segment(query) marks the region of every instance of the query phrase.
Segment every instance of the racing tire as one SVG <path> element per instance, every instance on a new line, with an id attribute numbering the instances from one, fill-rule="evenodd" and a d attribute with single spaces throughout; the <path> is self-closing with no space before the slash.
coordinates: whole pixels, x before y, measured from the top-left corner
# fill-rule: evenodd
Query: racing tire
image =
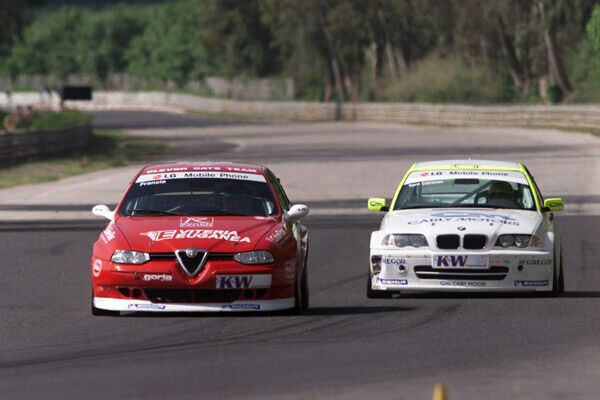
<path id="1" fill-rule="evenodd" d="M 92 291 L 91 308 L 92 315 L 97 316 L 119 316 L 120 312 L 118 311 L 106 310 L 98 308 L 95 307 L 93 301 L 93 300 L 94 295 Z"/>
<path id="2" fill-rule="evenodd" d="M 309 307 L 309 294 L 308 275 L 308 271 L 306 267 L 307 266 L 305 266 L 303 275 L 300 286 L 300 290 L 302 294 L 301 299 L 301 310 L 304 311 L 308 309 Z"/>
<path id="3" fill-rule="evenodd" d="M 558 279 L 556 279 L 554 283 L 553 281 L 552 293 L 552 297 L 559 297 L 564 294 L 565 290 L 564 279 L 564 271 L 562 259 L 562 253 L 561 251 L 560 262 L 560 269 Z"/>
<path id="4" fill-rule="evenodd" d="M 371 281 L 371 277 L 370 272 L 367 276 L 366 296 L 370 299 L 387 299 L 392 298 L 392 294 L 386 291 L 374 290 L 372 288 Z"/>
<path id="5" fill-rule="evenodd" d="M 294 315 L 300 315 L 308 306 L 308 298 L 304 299 L 304 294 L 308 292 L 307 277 L 306 269 L 303 274 L 302 278 L 296 279 L 294 295 L 294 306 L 289 310 L 289 314 Z"/>

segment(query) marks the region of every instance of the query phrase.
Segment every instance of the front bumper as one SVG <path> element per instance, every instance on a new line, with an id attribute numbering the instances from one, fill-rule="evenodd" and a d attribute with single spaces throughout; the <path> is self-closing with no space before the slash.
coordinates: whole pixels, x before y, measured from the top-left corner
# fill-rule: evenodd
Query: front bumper
<path id="1" fill-rule="evenodd" d="M 371 249 L 371 256 L 381 256 L 381 272 L 375 273 L 371 264 L 371 286 L 373 290 L 412 292 L 443 292 L 466 291 L 489 292 L 547 292 L 552 290 L 554 278 L 554 258 L 552 253 L 541 251 L 507 251 L 503 250 L 468 252 L 449 252 L 386 250 Z M 488 268 L 434 267 L 433 256 L 442 255 L 467 256 L 471 255 L 488 257 Z"/>
<path id="2" fill-rule="evenodd" d="M 210 261 L 206 263 L 198 275 L 191 277 L 185 273 L 176 261 L 153 261 L 140 265 L 130 265 L 116 264 L 109 261 L 92 258 L 92 269 L 93 303 L 96 308 L 113 311 L 185 312 L 248 311 L 272 311 L 292 308 L 294 304 L 294 296 L 296 271 L 294 259 L 263 265 L 243 265 L 231 260 Z"/>
<path id="3" fill-rule="evenodd" d="M 93 302 L 95 307 L 101 309 L 106 310 L 126 312 L 194 312 L 247 312 L 284 310 L 294 307 L 294 298 L 288 298 L 267 300 L 249 301 L 237 301 L 226 303 L 197 303 L 189 304 L 167 303 L 155 303 L 151 301 L 143 300 L 114 299 L 112 298 L 94 297 Z"/>

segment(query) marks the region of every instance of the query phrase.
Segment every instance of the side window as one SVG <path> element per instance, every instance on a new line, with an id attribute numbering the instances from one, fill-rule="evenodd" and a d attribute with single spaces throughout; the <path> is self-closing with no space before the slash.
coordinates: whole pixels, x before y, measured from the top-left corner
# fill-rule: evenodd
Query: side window
<path id="1" fill-rule="evenodd" d="M 267 174 L 274 188 L 279 201 L 281 205 L 284 210 L 288 210 L 290 207 L 290 202 L 283 188 L 280 183 L 278 178 L 269 170 L 267 170 Z"/>

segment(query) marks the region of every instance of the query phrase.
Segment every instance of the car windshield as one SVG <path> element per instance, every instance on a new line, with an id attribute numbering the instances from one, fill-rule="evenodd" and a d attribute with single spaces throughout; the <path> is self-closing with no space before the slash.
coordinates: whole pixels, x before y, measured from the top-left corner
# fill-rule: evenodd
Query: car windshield
<path id="1" fill-rule="evenodd" d="M 219 215 L 262 216 L 275 215 L 278 210 L 273 196 L 269 186 L 266 182 L 216 178 L 162 179 L 158 175 L 157 180 L 137 182 L 133 184 L 125 197 L 119 210 L 119 215 L 130 216 L 141 216 L 196 215 Z"/>
<path id="2" fill-rule="evenodd" d="M 493 208 L 535 210 L 536 206 L 532 192 L 522 173 L 513 172 L 510 176 L 499 179 L 491 179 L 485 173 L 473 176 L 466 175 L 451 177 L 446 172 L 438 176 L 425 173 L 411 174 L 404 184 L 394 205 L 394 210 L 421 208 L 447 208 L 452 207 Z"/>

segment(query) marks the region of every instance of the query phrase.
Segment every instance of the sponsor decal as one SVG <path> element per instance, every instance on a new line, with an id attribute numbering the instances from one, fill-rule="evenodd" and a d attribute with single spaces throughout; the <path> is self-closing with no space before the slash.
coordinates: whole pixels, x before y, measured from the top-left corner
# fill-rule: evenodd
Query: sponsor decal
<path id="1" fill-rule="evenodd" d="M 97 278 L 101 275 L 102 270 L 103 266 L 102 260 L 98 259 L 96 259 L 93 264 L 92 269 L 93 276 Z"/>
<path id="2" fill-rule="evenodd" d="M 227 179 L 247 181 L 266 182 L 265 178 L 263 175 L 251 173 L 250 174 L 246 173 L 230 171 L 182 171 L 180 172 L 168 172 L 156 174 L 148 173 L 139 176 L 135 183 L 142 183 L 151 181 L 155 181 L 175 179 Z"/>
<path id="3" fill-rule="evenodd" d="M 148 282 L 156 281 L 161 282 L 172 282 L 173 278 L 171 274 L 163 273 L 143 273 L 135 272 L 133 277 L 137 280 Z"/>
<path id="4" fill-rule="evenodd" d="M 376 277 L 376 282 L 385 285 L 407 285 L 408 283 L 406 279 L 389 279 Z"/>
<path id="5" fill-rule="evenodd" d="M 401 258 L 384 257 L 381 261 L 382 264 L 391 265 L 395 265 L 397 266 L 404 265 L 406 264 L 406 260 L 405 258 Z"/>
<path id="6" fill-rule="evenodd" d="M 284 263 L 284 275 L 288 283 L 293 282 L 295 282 L 296 270 L 296 265 L 294 260 L 289 260 Z"/>
<path id="7" fill-rule="evenodd" d="M 490 264 L 495 265 L 505 264 L 509 264 L 511 262 L 509 259 L 493 258 L 494 259 L 490 259 Z"/>
<path id="8" fill-rule="evenodd" d="M 442 286 L 463 287 L 484 287 L 488 284 L 486 282 L 478 281 L 441 281 L 438 283 Z"/>
<path id="9" fill-rule="evenodd" d="M 552 259 L 523 259 L 525 260 L 520 260 L 519 263 L 521 265 L 527 265 L 532 266 L 530 265 L 540 266 L 544 266 L 551 265 L 552 263 Z"/>
<path id="10" fill-rule="evenodd" d="M 157 309 L 164 310 L 166 307 L 166 305 L 156 304 L 142 304 L 130 303 L 132 304 L 128 304 L 128 308 L 131 309 L 145 310 L 152 309 Z"/>
<path id="11" fill-rule="evenodd" d="M 168 181 L 165 180 L 158 180 L 154 181 L 142 182 L 139 184 L 140 187 L 153 185 L 164 184 Z"/>
<path id="12" fill-rule="evenodd" d="M 106 244 L 113 240 L 116 236 L 116 230 L 115 232 L 114 224 L 111 222 L 105 229 L 101 234 L 101 238 L 105 244 Z"/>
<path id="13" fill-rule="evenodd" d="M 409 187 L 425 186 L 430 185 L 441 184 L 445 181 L 441 180 L 438 180 L 434 181 L 427 181 L 411 183 L 410 182 Z"/>
<path id="14" fill-rule="evenodd" d="M 548 280 L 515 280 L 514 283 L 515 287 L 539 287 L 548 286 L 549 282 Z"/>
<path id="15" fill-rule="evenodd" d="M 410 225 L 415 225 L 423 223 L 461 222 L 480 222 L 495 223 L 507 225 L 518 226 L 519 224 L 515 219 L 503 214 L 461 211 L 450 211 L 446 212 L 439 212 L 431 213 L 430 218 L 424 218 L 407 222 Z"/>
<path id="16" fill-rule="evenodd" d="M 234 242 L 250 243 L 251 242 L 249 237 L 243 237 L 239 236 L 237 231 L 219 230 L 204 230 L 200 229 L 184 230 L 170 230 L 152 231 L 141 233 L 140 235 L 146 236 L 155 242 L 166 240 L 183 239 L 211 239 L 224 240 Z"/>
<path id="17" fill-rule="evenodd" d="M 258 274 L 254 275 L 216 275 L 216 289 L 238 289 L 261 288 L 269 288 L 271 285 L 271 275 L 267 274 Z"/>
<path id="18" fill-rule="evenodd" d="M 265 238 L 265 240 L 279 247 L 282 243 L 286 237 L 286 230 L 283 228 L 279 228 Z"/>
<path id="19" fill-rule="evenodd" d="M 261 308 L 260 304 L 225 304 L 227 305 L 222 305 L 222 309 L 253 309 L 258 310 Z"/>
<path id="20" fill-rule="evenodd" d="M 474 178 L 489 179 L 528 184 L 528 183 L 523 173 L 516 171 L 481 170 L 466 170 L 444 170 L 420 172 L 413 172 L 407 179 L 406 184 L 411 184 L 416 182 L 420 182 L 433 180 L 461 178 Z"/>
<path id="21" fill-rule="evenodd" d="M 210 166 L 194 166 L 190 167 L 174 167 L 164 168 L 150 169 L 145 171 L 145 174 L 172 172 L 197 171 L 218 171 L 239 172 L 248 173 L 259 174 L 259 170 L 252 168 L 230 167 Z"/>
<path id="22" fill-rule="evenodd" d="M 210 217 L 182 217 L 180 220 L 180 228 L 213 228 L 214 218 Z"/>

